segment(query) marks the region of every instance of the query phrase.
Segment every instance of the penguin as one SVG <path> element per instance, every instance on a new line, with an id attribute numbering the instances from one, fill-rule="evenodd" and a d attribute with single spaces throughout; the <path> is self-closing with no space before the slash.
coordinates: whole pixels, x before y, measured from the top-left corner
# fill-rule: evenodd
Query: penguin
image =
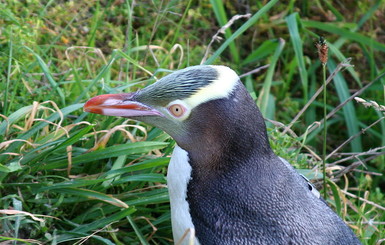
<path id="1" fill-rule="evenodd" d="M 264 119 L 255 103 L 235 72 L 227 66 L 199 65 L 175 71 L 151 85 L 133 93 L 99 95 L 85 102 L 84 111 L 111 116 L 117 116 L 135 119 L 162 129 L 172 137 L 177 143 L 171 157 L 167 177 L 170 200 L 173 236 L 175 244 L 216 245 L 259 244 L 263 245 L 292 244 L 347 245 L 362 244 L 353 232 L 344 222 L 326 203 L 315 189 L 286 161 L 277 156 L 270 147 Z"/>

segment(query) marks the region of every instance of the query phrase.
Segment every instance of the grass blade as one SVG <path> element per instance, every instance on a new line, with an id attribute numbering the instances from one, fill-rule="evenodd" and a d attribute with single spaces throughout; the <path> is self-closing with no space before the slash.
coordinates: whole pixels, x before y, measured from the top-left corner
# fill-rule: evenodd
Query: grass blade
<path id="1" fill-rule="evenodd" d="M 66 234 L 57 237 L 57 242 L 60 243 L 62 242 L 74 240 L 74 236 L 78 237 L 79 236 L 75 234 L 83 233 L 87 233 L 87 232 L 102 228 L 107 226 L 122 219 L 127 216 L 132 214 L 136 211 L 135 208 L 130 207 L 132 208 L 127 208 L 120 211 L 108 217 L 100 219 L 98 219 L 92 223 L 81 225 Z"/>
<path id="2" fill-rule="evenodd" d="M 64 140 L 60 140 L 52 142 L 48 141 L 48 143 L 46 143 L 25 154 L 21 160 L 19 161 L 23 164 L 29 164 L 29 166 L 33 166 L 33 163 L 37 162 L 42 159 L 46 157 L 50 154 L 54 153 L 70 145 L 74 144 L 94 127 L 94 125 L 88 125 L 88 126 L 82 129 L 68 138 Z M 57 142 L 61 142 L 58 145 Z M 50 146 L 53 145 L 55 146 Z"/>
<path id="3" fill-rule="evenodd" d="M 88 186 L 97 184 L 102 182 L 106 180 L 103 179 L 74 179 L 72 180 L 54 184 L 46 187 L 43 187 L 37 190 L 36 193 L 42 192 L 45 191 L 58 189 L 69 188 L 75 188 Z"/>
<path id="4" fill-rule="evenodd" d="M 235 31 L 233 35 L 224 42 L 210 58 L 206 60 L 204 64 L 208 65 L 213 63 L 229 45 L 235 39 L 248 29 L 257 22 L 259 18 L 274 6 L 278 1 L 279 0 L 271 0 L 270 2 L 265 5 L 256 13 L 245 23 L 236 31 Z"/>
<path id="5" fill-rule="evenodd" d="M 359 127 L 357 122 L 359 121 L 356 115 L 355 109 L 354 105 L 352 101 L 349 101 L 343 108 L 344 120 L 345 120 L 349 136 L 354 135 L 359 132 Z M 350 97 L 349 89 L 345 80 L 341 73 L 337 73 L 333 80 L 339 99 L 341 103 Z M 360 136 L 350 142 L 352 151 L 357 152 L 362 152 L 361 136 Z M 330 73 L 336 68 L 335 62 L 330 58 L 327 64 Z"/>
<path id="6" fill-rule="evenodd" d="M 35 134 L 40 130 L 49 124 L 48 122 L 52 122 L 58 120 L 61 116 L 65 117 L 66 116 L 70 113 L 83 107 L 83 104 L 75 104 L 69 106 L 62 109 L 61 108 L 61 113 L 56 112 L 49 116 L 48 118 L 32 127 L 31 129 L 22 134 L 18 136 L 18 140 L 19 139 L 27 140 Z M 22 145 L 25 143 L 23 142 L 15 142 L 7 148 L 7 152 L 13 152 Z M 0 156 L 0 162 L 4 162 L 6 158 L 6 156 L 2 155 L 4 156 Z M 20 113 L 24 112 L 27 107 L 21 111 L 19 109 Z M 18 114 L 14 116 L 20 116 L 20 114 Z"/>
<path id="7" fill-rule="evenodd" d="M 210 2 L 214 11 L 214 13 L 218 22 L 221 27 L 223 27 L 228 21 L 224 7 L 224 2 L 221 0 L 210 0 Z M 229 43 L 230 54 L 231 52 L 231 57 L 235 64 L 239 64 L 239 51 L 238 51 L 234 42 Z M 231 30 L 228 27 L 225 31 L 225 38 L 228 39 L 230 38 L 232 34 Z"/>
<path id="8" fill-rule="evenodd" d="M 266 117 L 268 113 L 269 97 L 270 91 L 272 84 L 273 77 L 275 70 L 276 64 L 280 56 L 284 46 L 285 46 L 285 41 L 282 39 L 278 39 L 278 45 L 273 56 L 272 57 L 270 63 L 263 86 L 263 87 L 259 96 L 258 101 L 257 103 L 263 116 Z"/>
<path id="9" fill-rule="evenodd" d="M 342 208 L 341 207 L 341 200 L 339 190 L 339 188 L 334 182 L 327 179 L 327 183 L 329 184 L 330 188 L 332 191 L 334 199 L 334 202 L 337 214 L 338 214 L 340 217 L 342 213 L 341 212 Z"/>
<path id="10" fill-rule="evenodd" d="M 161 149 L 167 146 L 169 143 L 161 142 L 137 142 L 133 143 L 129 143 L 121 145 L 116 145 L 84 154 L 76 156 L 72 158 L 72 164 L 86 163 L 99 160 L 108 158 L 117 157 L 121 155 L 125 155 L 145 153 L 154 150 Z M 53 169 L 66 167 L 68 160 L 66 159 L 56 161 L 52 161 L 46 165 L 40 166 L 36 168 L 43 170 Z"/>
<path id="11" fill-rule="evenodd" d="M 308 99 L 308 77 L 307 70 L 305 64 L 303 50 L 302 46 L 303 46 L 301 38 L 299 34 L 297 19 L 298 19 L 298 13 L 294 13 L 284 19 L 286 20 L 290 35 L 290 38 L 294 49 L 295 55 L 297 62 L 300 76 L 304 94 L 304 100 L 307 101 Z"/>
<path id="12" fill-rule="evenodd" d="M 0 136 L 4 136 L 9 126 L 16 122 L 27 115 L 31 110 L 33 106 L 31 104 L 30 106 L 26 106 L 21 108 L 14 112 L 5 120 L 0 124 Z"/>
<path id="13" fill-rule="evenodd" d="M 51 189 L 51 191 L 61 193 L 84 197 L 88 199 L 94 199 L 102 201 L 118 207 L 124 208 L 128 208 L 128 205 L 120 200 L 113 197 L 109 195 L 99 192 L 91 190 L 78 188 L 60 188 L 56 189 Z"/>
<path id="14" fill-rule="evenodd" d="M 8 114 L 8 100 L 9 88 L 11 76 L 12 63 L 13 53 L 13 43 L 12 28 L 11 31 L 9 43 L 9 48 L 8 65 L 7 72 L 6 85 L 4 94 L 4 98 L 3 114 L 6 115 Z"/>
<path id="15" fill-rule="evenodd" d="M 331 24 L 332 23 L 325 23 L 316 21 L 306 20 L 302 20 L 301 23 L 302 23 L 304 27 L 310 28 L 314 28 L 322 30 L 331 33 L 341 36 L 347 39 L 355 41 L 365 46 L 369 45 L 375 49 L 379 50 L 380 51 L 385 52 L 385 45 L 376 41 L 373 39 L 358 33 L 355 33 L 343 28 L 338 27 L 335 23 Z"/>
<path id="16" fill-rule="evenodd" d="M 130 215 L 126 216 L 126 218 L 129 222 L 134 230 L 142 245 L 148 245 L 148 243 L 145 238 L 141 231 L 140 231 L 138 227 L 130 216 L 128 216 Z"/>
<path id="17" fill-rule="evenodd" d="M 152 168 L 159 167 L 167 166 L 168 163 L 170 158 L 166 157 L 155 158 L 157 159 L 146 160 L 144 161 L 133 165 L 118 169 L 109 171 L 105 174 L 111 175 L 127 173 L 127 172 L 134 171 L 143 170 Z"/>
<path id="18" fill-rule="evenodd" d="M 56 91 L 59 96 L 60 101 L 61 99 L 61 104 L 64 105 L 65 105 L 65 97 L 63 92 L 60 87 L 56 82 L 51 74 L 48 67 L 41 57 L 31 49 L 29 47 L 25 46 L 23 47 L 26 49 L 34 55 L 38 62 L 43 72 L 50 84 L 53 90 L 57 90 Z"/>
<path id="19" fill-rule="evenodd" d="M 135 182 L 133 181 L 140 182 L 154 182 L 165 183 L 166 181 L 165 176 L 162 174 L 153 173 L 150 173 L 146 174 L 136 174 L 124 177 L 122 177 L 118 180 L 113 182 L 113 185 L 123 184 L 129 182 Z"/>
<path id="20" fill-rule="evenodd" d="M 278 43 L 276 39 L 272 40 L 268 40 L 264 42 L 255 50 L 242 61 L 241 64 L 242 66 L 253 62 L 256 62 L 262 59 L 271 54 L 276 50 Z"/>

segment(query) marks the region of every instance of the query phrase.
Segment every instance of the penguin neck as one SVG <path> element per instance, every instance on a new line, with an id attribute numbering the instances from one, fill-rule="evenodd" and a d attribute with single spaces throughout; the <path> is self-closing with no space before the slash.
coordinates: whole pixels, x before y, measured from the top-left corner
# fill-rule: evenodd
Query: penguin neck
<path id="1" fill-rule="evenodd" d="M 185 145 L 180 146 L 189 153 L 190 163 L 194 171 L 198 171 L 203 175 L 225 172 L 233 168 L 241 167 L 242 164 L 249 164 L 248 159 L 259 159 L 269 157 L 273 154 L 267 137 L 265 124 L 262 116 L 254 102 L 246 90 L 243 86 L 227 98 L 210 101 L 201 105 L 197 109 L 199 113 L 192 116 L 189 129 L 191 133 L 190 142 Z"/>

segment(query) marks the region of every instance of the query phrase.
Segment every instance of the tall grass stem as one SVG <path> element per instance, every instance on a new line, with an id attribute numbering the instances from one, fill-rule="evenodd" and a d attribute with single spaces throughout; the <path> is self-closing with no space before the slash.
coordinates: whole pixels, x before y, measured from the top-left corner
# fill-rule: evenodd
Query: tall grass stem
<path id="1" fill-rule="evenodd" d="M 323 111 L 324 113 L 323 118 L 324 116 L 323 122 L 324 120 L 323 127 L 323 152 L 322 156 L 323 168 L 323 185 L 324 193 L 323 191 L 324 197 L 325 200 L 327 198 L 326 173 L 326 160 L 327 132 L 327 122 L 326 124 L 327 116 L 327 110 L 326 105 L 327 107 L 326 101 L 327 103 L 326 78 L 326 63 L 322 63 L 323 83 Z"/>

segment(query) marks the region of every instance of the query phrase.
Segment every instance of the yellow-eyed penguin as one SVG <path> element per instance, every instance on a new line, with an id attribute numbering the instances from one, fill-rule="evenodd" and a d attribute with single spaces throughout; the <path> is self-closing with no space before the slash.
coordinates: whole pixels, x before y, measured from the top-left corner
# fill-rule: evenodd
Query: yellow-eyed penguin
<path id="1" fill-rule="evenodd" d="M 235 72 L 228 67 L 203 65 L 185 68 L 166 76 L 155 83 L 135 93 L 100 95 L 89 100 L 84 107 L 84 111 L 106 115 L 132 118 L 155 126 L 167 132 L 177 143 L 171 158 L 167 177 L 170 197 L 173 234 L 175 242 L 179 241 L 187 230 L 195 231 L 194 244 L 208 245 L 263 244 L 269 245 L 286 244 L 296 244 L 307 245 L 311 244 L 328 245 L 337 244 L 346 245 L 361 244 L 350 228 L 313 191 L 309 190 L 309 184 L 287 162 L 275 155 L 270 147 L 263 118 L 259 110 Z M 188 235 L 181 244 L 188 244 Z"/>

